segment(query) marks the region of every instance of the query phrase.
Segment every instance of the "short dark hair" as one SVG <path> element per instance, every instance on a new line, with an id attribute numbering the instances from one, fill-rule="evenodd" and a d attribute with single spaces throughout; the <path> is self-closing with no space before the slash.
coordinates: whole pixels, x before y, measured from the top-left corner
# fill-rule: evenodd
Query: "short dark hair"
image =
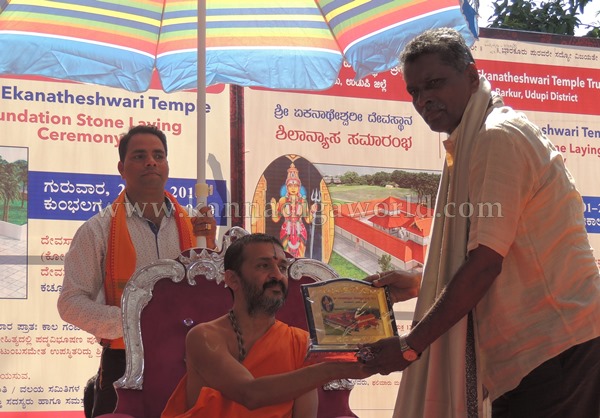
<path id="1" fill-rule="evenodd" d="M 430 54 L 437 54 L 440 59 L 445 63 L 455 68 L 459 71 L 464 71 L 470 64 L 474 64 L 475 62 L 470 50 L 461 34 L 454 29 L 448 28 L 438 28 L 425 31 L 410 41 L 406 46 L 400 56 L 400 61 L 402 72 L 407 63 L 411 63 L 415 61 L 423 55 Z"/>
<path id="2" fill-rule="evenodd" d="M 255 243 L 271 243 L 278 246 L 283 250 L 284 250 L 283 246 L 279 239 L 267 234 L 259 233 L 255 233 L 249 234 L 236 239 L 231 244 L 227 249 L 224 256 L 224 270 L 233 270 L 239 274 L 240 269 L 244 261 L 244 250 L 247 245 Z"/>
<path id="3" fill-rule="evenodd" d="M 166 135 L 160 130 L 156 127 L 152 125 L 138 125 L 129 129 L 129 131 L 121 136 L 118 149 L 119 153 L 120 161 L 124 162 L 128 146 L 128 143 L 134 135 L 142 133 L 152 134 L 158 137 L 162 143 L 165 151 L 165 155 L 167 155 L 167 146 Z"/>

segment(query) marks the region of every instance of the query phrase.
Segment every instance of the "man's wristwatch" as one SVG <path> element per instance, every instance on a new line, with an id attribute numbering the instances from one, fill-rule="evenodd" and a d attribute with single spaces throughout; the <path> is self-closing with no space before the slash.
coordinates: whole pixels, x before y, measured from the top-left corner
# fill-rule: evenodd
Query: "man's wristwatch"
<path id="1" fill-rule="evenodd" d="M 400 348 L 402 353 L 403 358 L 407 361 L 411 362 L 415 361 L 420 358 L 421 354 L 416 352 L 414 349 L 409 346 L 406 340 L 407 335 L 405 334 L 399 337 Z"/>

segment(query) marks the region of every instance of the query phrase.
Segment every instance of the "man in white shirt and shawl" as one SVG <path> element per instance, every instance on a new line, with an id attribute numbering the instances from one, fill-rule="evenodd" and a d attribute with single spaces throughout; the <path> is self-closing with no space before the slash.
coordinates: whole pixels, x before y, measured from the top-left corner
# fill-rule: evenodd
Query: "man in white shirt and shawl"
<path id="1" fill-rule="evenodd" d="M 501 97 L 492 92 L 489 82 L 479 74 L 469 49 L 458 32 L 450 29 L 435 29 L 423 33 L 410 42 L 401 55 L 402 71 L 415 108 L 433 131 L 449 134 L 444 143 L 447 153 L 436 203 L 434 223 L 412 329 L 408 334 L 385 339 L 367 346 L 375 356 L 368 364 L 381 374 L 404 370 L 394 417 L 424 418 L 503 417 L 600 417 L 600 275 L 585 229 L 582 200 L 561 155 L 541 131 L 522 114 L 504 105 Z M 402 290 L 415 276 L 405 272 L 391 271 L 366 278 L 378 286 L 389 285 L 392 290 Z"/>

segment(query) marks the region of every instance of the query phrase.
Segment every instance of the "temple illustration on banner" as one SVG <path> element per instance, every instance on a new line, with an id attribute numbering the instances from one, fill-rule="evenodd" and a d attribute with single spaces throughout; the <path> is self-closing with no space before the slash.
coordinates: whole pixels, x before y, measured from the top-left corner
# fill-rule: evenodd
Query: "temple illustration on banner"
<path id="1" fill-rule="evenodd" d="M 439 173 L 410 171 L 396 168 L 392 170 L 382 167 L 364 167 L 322 164 L 316 164 L 328 188 L 333 202 L 335 223 L 333 252 L 358 268 L 366 275 L 377 273 L 382 269 L 419 270 L 423 267 L 429 241 L 429 235 L 434 217 L 433 203 L 436 198 L 437 185 L 439 181 Z"/>
<path id="2" fill-rule="evenodd" d="M 358 201 L 335 206 L 335 216 L 336 220 L 335 235 L 336 244 L 334 251 L 343 253 L 342 241 L 349 243 L 353 248 L 371 256 L 373 260 L 374 269 L 366 271 L 367 275 L 377 273 L 376 260 L 383 254 L 388 254 L 391 258 L 391 264 L 394 268 L 408 271 L 423 268 L 434 214 L 433 209 L 405 199 L 390 196 L 386 198 Z"/>

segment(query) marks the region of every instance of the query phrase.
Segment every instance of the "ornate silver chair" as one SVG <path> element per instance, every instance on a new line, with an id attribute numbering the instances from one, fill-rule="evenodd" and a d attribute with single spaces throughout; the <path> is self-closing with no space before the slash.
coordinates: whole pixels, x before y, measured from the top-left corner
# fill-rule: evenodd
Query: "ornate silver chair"
<path id="1" fill-rule="evenodd" d="M 185 371 L 185 337 L 190 328 L 196 324 L 214 319 L 228 312 L 232 302 L 230 293 L 223 284 L 223 254 L 232 241 L 249 232 L 235 226 L 225 236 L 221 252 L 217 253 L 201 249 L 192 249 L 183 253 L 175 260 L 160 260 L 137 271 L 125 287 L 122 302 L 127 365 L 125 375 L 115 383 L 118 395 L 118 404 L 114 414 L 103 414 L 101 418 L 159 418 L 168 399 Z M 300 284 L 339 277 L 332 268 L 322 262 L 310 259 L 298 259 L 290 266 L 289 294 L 286 303 L 277 315 L 279 320 L 303 329 L 307 329 Z M 357 417 L 349 408 L 348 399 L 353 385 L 349 380 L 333 381 L 319 389 L 319 418 Z"/>

